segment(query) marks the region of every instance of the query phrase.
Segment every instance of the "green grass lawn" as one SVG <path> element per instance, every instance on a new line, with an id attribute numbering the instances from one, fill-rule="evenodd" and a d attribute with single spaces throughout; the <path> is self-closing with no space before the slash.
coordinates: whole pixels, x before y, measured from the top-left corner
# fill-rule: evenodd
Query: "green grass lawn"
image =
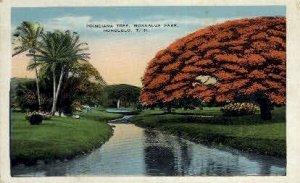
<path id="1" fill-rule="evenodd" d="M 49 161 L 57 159 L 68 159 L 80 154 L 86 153 L 99 146 L 109 139 L 112 134 L 112 129 L 106 122 L 107 120 L 121 117 L 122 115 L 103 112 L 104 111 L 93 110 L 92 112 L 84 113 L 82 114 L 80 119 L 75 119 L 71 117 L 53 117 L 49 120 L 44 120 L 41 125 L 31 125 L 26 121 L 23 113 L 17 112 L 12 112 L 12 132 L 11 141 L 12 139 L 11 148 L 11 159 L 13 164 L 21 163 L 30 164 L 34 163 L 38 160 L 42 160 Z"/>
<path id="2" fill-rule="evenodd" d="M 255 115 L 236 117 L 223 117 L 222 114 L 218 108 L 205 108 L 202 110 L 178 110 L 169 115 L 160 110 L 147 110 L 129 120 L 139 126 L 152 128 L 156 128 L 176 134 L 192 140 L 198 142 L 209 144 L 222 144 L 231 146 L 246 151 L 253 151 L 259 153 L 280 156 L 285 156 L 286 152 L 286 134 L 285 111 L 285 107 L 276 108 L 272 111 L 273 119 L 269 121 L 262 121 L 259 114 Z M 212 117 L 204 117 L 206 116 L 214 116 Z"/>

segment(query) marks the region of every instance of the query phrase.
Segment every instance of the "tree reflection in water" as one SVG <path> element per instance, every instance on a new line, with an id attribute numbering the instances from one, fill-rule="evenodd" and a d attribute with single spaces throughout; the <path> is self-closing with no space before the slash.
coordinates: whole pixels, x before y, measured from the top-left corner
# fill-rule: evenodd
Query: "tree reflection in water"
<path id="1" fill-rule="evenodd" d="M 176 175 L 174 157 L 172 150 L 166 147 L 158 146 L 150 146 L 145 148 L 145 157 L 146 171 L 148 175 Z"/>
<path id="2" fill-rule="evenodd" d="M 178 138 L 178 139 L 180 150 L 181 153 L 179 154 L 181 155 L 180 158 L 181 162 L 180 175 L 186 175 L 190 174 L 188 170 L 191 168 L 189 168 L 191 163 L 192 157 L 191 159 L 192 155 L 192 154 L 190 146 L 184 141 L 180 138 Z"/>
<path id="3" fill-rule="evenodd" d="M 154 130 L 145 130 L 144 133 L 145 138 L 144 147 L 144 151 L 145 171 L 147 175 L 153 175 L 157 176 L 164 175 L 170 176 L 175 175 L 206 175 L 210 176 L 214 175 L 221 176 L 233 176 L 245 174 L 262 175 L 269 175 L 271 172 L 272 165 L 280 167 L 284 167 L 284 163 L 279 162 L 275 163 L 269 157 L 246 153 L 222 147 L 209 147 L 195 144 L 179 137 L 177 137 Z"/>
<path id="4" fill-rule="evenodd" d="M 176 175 L 175 164 L 175 157 L 173 153 L 172 143 L 161 143 L 163 142 L 167 142 L 168 140 L 154 131 L 147 130 L 144 131 L 145 138 L 144 154 L 145 166 L 147 175 Z"/>

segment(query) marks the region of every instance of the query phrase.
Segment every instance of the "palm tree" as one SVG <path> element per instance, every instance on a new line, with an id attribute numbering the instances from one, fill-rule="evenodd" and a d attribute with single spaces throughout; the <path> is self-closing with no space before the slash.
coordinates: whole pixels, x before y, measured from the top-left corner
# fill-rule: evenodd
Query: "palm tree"
<path id="1" fill-rule="evenodd" d="M 36 63 L 36 53 L 41 36 L 43 32 L 43 28 L 38 24 L 31 22 L 23 21 L 20 26 L 17 27 L 15 33 L 13 34 L 14 40 L 14 52 L 12 55 L 13 57 L 17 55 L 26 52 L 27 50 L 32 57 L 34 63 Z M 35 71 L 35 78 L 36 82 L 37 94 L 39 110 L 41 109 L 41 100 L 39 88 L 39 76 L 37 67 L 34 67 Z"/>
<path id="2" fill-rule="evenodd" d="M 79 41 L 80 37 L 77 33 L 72 33 L 69 31 L 64 32 L 58 31 L 53 32 L 46 32 L 44 35 L 43 33 L 40 47 L 36 50 L 39 52 L 35 55 L 38 62 L 35 64 L 33 64 L 29 67 L 35 67 L 39 65 L 50 68 L 52 72 L 53 86 L 53 102 L 51 111 L 54 116 L 56 109 L 57 103 L 61 88 L 63 84 L 63 77 L 67 74 L 67 70 L 71 68 L 76 62 L 81 61 L 88 61 L 89 57 L 89 53 L 85 53 L 88 49 L 87 47 L 87 43 Z"/>

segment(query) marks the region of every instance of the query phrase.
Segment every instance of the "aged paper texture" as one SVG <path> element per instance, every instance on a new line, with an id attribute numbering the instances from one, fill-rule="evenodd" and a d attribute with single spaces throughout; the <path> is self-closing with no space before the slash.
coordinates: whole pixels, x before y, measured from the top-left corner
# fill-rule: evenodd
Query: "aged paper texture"
<path id="1" fill-rule="evenodd" d="M 39 183 L 58 182 L 146 182 L 250 182 L 295 183 L 300 182 L 299 170 L 300 160 L 299 90 L 300 50 L 300 0 L 254 0 L 249 2 L 241 0 L 206 0 L 192 1 L 166 0 L 162 1 L 150 0 L 114 1 L 70 0 L 33 1 L 0 0 L 0 141 L 0 183 L 17 182 Z M 272 103 L 274 111 L 281 109 L 285 118 L 284 126 L 277 122 L 267 132 L 259 129 L 255 133 L 264 137 L 265 143 L 271 140 L 279 146 L 272 144 L 261 155 L 251 152 L 244 152 L 243 143 L 226 143 L 239 150 L 200 146 L 190 138 L 183 140 L 171 135 L 118 123 L 126 121 L 143 110 L 162 108 L 164 112 L 158 113 L 153 119 L 161 122 L 164 117 L 175 113 L 188 116 L 195 120 L 193 111 L 199 104 L 190 98 L 201 98 L 201 108 L 215 109 L 224 103 L 236 103 L 231 106 L 248 107 L 247 115 L 260 111 L 262 120 L 271 120 L 270 108 L 264 104 Z M 100 131 L 106 128 L 104 124 L 87 127 L 72 126 L 62 120 L 60 124 L 56 124 L 53 119 L 72 119 L 78 123 L 83 119 L 90 120 L 85 115 L 97 110 L 109 115 L 108 119 L 112 119 L 114 133 L 111 138 L 108 131 L 104 139 L 99 138 Z M 26 42 L 21 36 L 29 32 L 16 31 L 23 21 L 31 21 L 41 24 L 43 31 L 61 30 L 51 38 L 44 35 L 40 45 L 43 49 L 34 48 L 33 42 Z M 54 142 L 59 142 L 69 134 L 70 143 L 63 145 L 73 149 L 72 144 L 81 143 L 78 147 L 82 153 L 67 156 L 67 150 L 54 143 L 57 154 L 41 152 L 38 148 L 28 149 L 29 143 L 35 143 L 46 149 L 54 144 L 39 144 L 45 136 Z M 70 130 L 57 137 L 51 136 L 52 131 L 45 130 L 44 135 L 29 130 L 36 125 L 29 125 L 30 120 L 35 113 L 28 111 L 48 111 L 49 113 L 38 114 L 45 125 L 59 125 L 60 130 Z M 45 51 L 55 43 L 65 44 L 71 38 L 77 44 L 71 52 L 68 48 L 52 57 Z M 256 124 L 248 128 L 233 124 L 230 133 L 242 135 L 251 130 L 255 131 Z M 89 60 L 90 66 L 77 62 L 67 69 L 65 65 L 72 51 L 77 52 L 73 56 L 80 60 Z M 42 74 L 42 69 L 38 70 L 39 74 L 46 77 L 40 79 L 41 95 L 37 91 L 34 68 L 42 68 L 46 65 Z M 95 139 L 102 144 L 107 141 L 97 152 L 84 149 L 85 145 L 92 144 Z M 231 77 L 239 78 L 234 82 L 244 87 L 243 82 L 249 83 L 242 92 L 230 85 Z M 221 109 L 225 115 L 245 115 L 230 109 L 230 105 Z M 11 130 L 15 119 L 22 120 L 27 124 L 16 127 L 18 134 Z M 24 86 L 27 90 L 15 90 L 14 82 L 32 83 Z M 260 80 L 265 77 L 276 78 L 266 87 Z M 238 104 L 233 97 L 236 93 L 246 93 L 249 98 L 242 96 Z M 90 53 L 84 54 L 85 46 L 75 41 L 77 37 L 80 41 L 88 43 Z M 243 71 L 247 73 L 247 69 L 253 71 L 249 81 L 244 80 Z M 73 85 L 70 81 L 68 87 L 64 87 L 63 78 L 74 78 Z M 273 60 L 268 69 L 256 63 Z M 83 133 L 84 129 L 99 135 L 89 138 Z M 218 136 L 217 144 L 226 144 L 225 136 Z M 200 118 L 211 118 L 214 113 L 205 114 L 200 111 Z M 21 37 L 18 41 L 27 43 L 17 48 L 15 39 Z M 125 118 L 110 117 L 115 113 L 124 114 Z M 251 33 L 263 29 L 267 31 L 258 33 L 256 39 Z M 20 140 L 12 145 L 11 134 Z M 262 91 L 269 97 L 270 101 L 259 95 Z M 252 147 L 257 147 L 261 141 L 253 141 Z M 255 137 L 250 132 L 245 141 Z M 98 102 L 97 97 L 100 91 L 104 93 Z M 251 39 L 252 48 L 244 44 Z M 243 49 L 248 49 L 248 57 L 244 56 Z M 64 97 L 64 102 L 59 102 L 59 94 Z M 42 162 L 39 157 L 45 158 L 50 164 Z M 254 99 L 256 105 L 245 102 Z M 237 69 L 236 62 L 243 62 Z M 33 71 L 26 69 L 29 63 Z M 82 83 L 80 90 L 75 84 Z M 18 101 L 16 108 L 14 101 L 18 97 Z M 36 138 L 31 137 L 30 133 L 35 133 Z M 217 83 L 219 88 L 210 87 Z M 53 161 L 51 156 L 60 157 Z M 74 28 L 74 32 L 64 32 Z M 16 150 L 24 150 L 19 155 Z M 142 92 L 139 96 L 132 94 Z M 106 107 L 100 109 L 98 104 Z M 69 114 L 70 110 L 70 117 L 61 117 Z M 266 16 L 271 18 L 255 18 Z M 247 25 L 247 29 L 239 28 Z M 34 61 L 42 65 L 34 65 Z M 123 158 L 125 163 L 118 161 Z M 177 134 L 185 133 L 180 130 Z M 61 55 L 61 59 L 54 60 Z M 51 65 L 54 61 L 61 61 Z M 93 89 L 94 93 L 87 93 Z M 117 152 L 131 152 L 124 154 Z M 35 165 L 26 167 L 31 163 Z M 228 73 L 228 69 L 234 70 Z"/>

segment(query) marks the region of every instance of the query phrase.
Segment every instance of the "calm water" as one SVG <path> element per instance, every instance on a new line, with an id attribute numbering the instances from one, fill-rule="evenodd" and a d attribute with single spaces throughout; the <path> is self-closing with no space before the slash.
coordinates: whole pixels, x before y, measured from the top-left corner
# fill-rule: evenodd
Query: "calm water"
<path id="1" fill-rule="evenodd" d="M 246 153 L 228 148 L 224 148 L 210 147 L 192 142 L 175 136 L 157 131 L 143 129 L 132 124 L 115 124 L 114 134 L 109 141 L 100 148 L 87 155 L 65 162 L 57 162 L 50 164 L 40 164 L 33 166 L 16 166 L 12 168 L 12 175 L 17 176 L 111 176 L 173 176 L 192 175 L 215 176 L 213 175 L 224 176 L 251 175 L 285 175 L 285 159 Z"/>

